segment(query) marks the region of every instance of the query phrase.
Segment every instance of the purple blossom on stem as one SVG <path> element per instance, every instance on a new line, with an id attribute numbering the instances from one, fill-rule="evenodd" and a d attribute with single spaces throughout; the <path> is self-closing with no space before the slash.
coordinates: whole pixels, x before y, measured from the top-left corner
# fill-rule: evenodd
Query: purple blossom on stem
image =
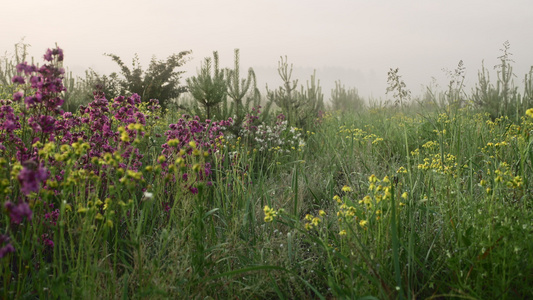
<path id="1" fill-rule="evenodd" d="M 26 164 L 26 166 L 19 172 L 18 179 L 21 185 L 21 190 L 26 196 L 32 192 L 38 192 L 40 187 L 40 183 L 48 178 L 48 173 L 46 168 L 40 166 L 36 168 L 30 165 L 36 162 L 31 162 Z"/>
<path id="2" fill-rule="evenodd" d="M 21 100 L 24 95 L 22 91 L 17 91 L 19 92 L 15 92 L 13 95 L 13 101 L 18 102 Z"/>
<path id="3" fill-rule="evenodd" d="M 0 249 L 0 258 L 6 257 L 5 256 L 9 253 L 13 253 L 15 250 L 11 243 L 9 243 L 10 239 L 9 236 L 1 234 L 0 237 L 0 246 L 7 244 L 1 248 Z"/>
<path id="4" fill-rule="evenodd" d="M 9 213 L 10 218 L 13 223 L 18 224 L 22 223 L 24 217 L 25 217 L 29 220 L 33 219 L 32 218 L 33 213 L 29 206 L 26 202 L 22 202 L 15 206 L 16 205 L 9 201 L 7 202 L 6 202 L 4 206 Z"/>
<path id="5" fill-rule="evenodd" d="M 25 84 L 25 80 L 24 77 L 20 76 L 15 76 L 12 78 L 12 82 L 16 84 Z"/>

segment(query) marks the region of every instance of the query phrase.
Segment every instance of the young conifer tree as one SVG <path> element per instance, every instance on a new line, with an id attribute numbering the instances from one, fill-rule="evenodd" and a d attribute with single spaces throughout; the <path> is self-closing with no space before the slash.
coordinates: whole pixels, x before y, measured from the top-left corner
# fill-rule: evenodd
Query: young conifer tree
<path id="1" fill-rule="evenodd" d="M 188 88 L 192 96 L 204 109 L 207 119 L 211 119 L 214 115 L 217 108 L 225 99 L 227 95 L 227 85 L 224 73 L 223 71 L 219 69 L 219 63 L 218 54 L 215 50 L 213 53 L 213 60 L 210 58 L 205 58 L 198 75 L 187 79 Z M 212 66 L 213 68 L 213 75 L 212 72 Z"/>

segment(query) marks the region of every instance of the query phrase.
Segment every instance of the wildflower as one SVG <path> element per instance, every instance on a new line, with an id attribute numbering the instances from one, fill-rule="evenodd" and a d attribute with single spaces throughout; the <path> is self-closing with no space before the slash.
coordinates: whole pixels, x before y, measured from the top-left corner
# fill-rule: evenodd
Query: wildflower
<path id="1" fill-rule="evenodd" d="M 409 193 L 405 192 L 400 196 L 404 199 L 407 199 L 408 195 L 408 194 Z"/>
<path id="2" fill-rule="evenodd" d="M 341 204 L 342 202 L 341 198 L 337 195 L 336 194 L 333 198 L 333 201 L 334 199 L 337 203 Z"/>
<path id="3" fill-rule="evenodd" d="M 31 162 L 27 162 L 23 168 L 19 173 L 17 177 L 21 185 L 21 190 L 23 194 L 28 195 L 32 192 L 38 192 L 40 183 L 48 178 L 48 174 L 46 168 L 40 166 L 35 168 L 36 163 L 32 161 Z"/>
<path id="4" fill-rule="evenodd" d="M 345 236 L 347 234 L 346 230 L 341 230 L 339 233 L 340 236 Z"/>
<path id="5" fill-rule="evenodd" d="M 305 223 L 304 228 L 309 231 L 310 230 L 312 229 L 312 224 L 310 223 Z"/>
<path id="6" fill-rule="evenodd" d="M 353 191 L 351 187 L 345 185 L 344 187 L 343 185 L 342 191 L 345 192 L 351 192 Z"/>
<path id="7" fill-rule="evenodd" d="M 33 215 L 32 211 L 27 203 L 24 202 L 20 203 L 16 206 L 11 202 L 9 201 L 4 204 L 4 206 L 9 213 L 10 218 L 13 223 L 18 224 L 22 223 L 24 217 L 25 217 L 29 220 L 31 220 Z"/>
<path id="8" fill-rule="evenodd" d="M 397 170 L 398 175 L 400 173 L 407 173 L 407 171 L 403 166 L 401 167 Z"/>
<path id="9" fill-rule="evenodd" d="M 378 182 L 377 181 L 378 179 L 377 178 L 373 173 L 368 179 L 370 183 Z"/>
<path id="10" fill-rule="evenodd" d="M 366 227 L 366 226 L 368 222 L 367 220 L 361 220 L 359 223 L 360 226 L 362 227 Z"/>
<path id="11" fill-rule="evenodd" d="M 277 216 L 277 212 L 273 209 L 271 208 L 267 205 L 266 204 L 263 210 L 265 215 L 264 220 L 266 222 L 272 222 L 274 218 L 275 217 Z"/>
<path id="12" fill-rule="evenodd" d="M 319 210 L 319 215 L 321 216 L 325 216 L 326 214 L 324 210 Z"/>
<path id="13" fill-rule="evenodd" d="M 105 225 L 110 228 L 113 228 L 113 221 L 109 219 L 107 220 Z"/>
<path id="14" fill-rule="evenodd" d="M 526 115 L 532 118 L 533 118 L 533 108 L 528 108 L 530 109 L 526 110 Z"/>
<path id="15" fill-rule="evenodd" d="M 0 258 L 1 258 L 5 257 L 8 253 L 12 253 L 16 251 L 15 250 L 11 243 L 9 243 L 10 238 L 6 235 L 1 234 L 0 237 L 0 246 L 4 245 L 2 244 L 7 244 L 1 248 L 0 249 Z"/>
<path id="16" fill-rule="evenodd" d="M 144 193 L 144 197 L 147 199 L 152 199 L 153 197 L 153 193 L 147 191 L 145 192 Z"/>

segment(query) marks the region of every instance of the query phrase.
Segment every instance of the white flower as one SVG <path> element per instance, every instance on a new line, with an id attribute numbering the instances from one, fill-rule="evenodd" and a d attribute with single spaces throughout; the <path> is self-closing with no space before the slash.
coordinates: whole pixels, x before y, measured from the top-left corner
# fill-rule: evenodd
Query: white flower
<path id="1" fill-rule="evenodd" d="M 153 197 L 153 193 L 147 191 L 145 192 L 144 193 L 144 197 L 148 199 L 152 199 Z"/>

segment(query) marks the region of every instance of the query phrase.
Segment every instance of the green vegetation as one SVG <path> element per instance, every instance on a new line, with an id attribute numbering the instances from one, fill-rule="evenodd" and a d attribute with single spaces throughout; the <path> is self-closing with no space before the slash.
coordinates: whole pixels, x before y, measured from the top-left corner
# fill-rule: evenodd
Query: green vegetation
<path id="1" fill-rule="evenodd" d="M 0 198 L 3 202 L 0 223 L 0 294 L 2 298 L 213 299 L 524 299 L 533 294 L 533 135 L 532 73 L 528 73 L 522 96 L 509 78 L 512 70 L 506 46 L 496 85 L 489 83 L 487 69 L 480 72 L 480 84 L 469 98 L 464 90 L 462 62 L 450 76 L 448 91 L 440 93 L 429 88 L 422 99 L 407 100 L 411 97 L 396 68 L 389 73 L 389 89 L 396 103 L 364 105 L 357 92 L 338 83 L 331 100 L 335 110 L 325 108 L 318 81 L 313 74 L 307 87 L 298 89 L 285 58 L 278 64 L 283 86 L 267 94 L 268 109 L 260 110 L 253 69 L 241 80 L 236 50 L 234 70 L 219 70 L 217 54 L 205 60 L 199 75 L 187 82 L 192 95 L 203 107 L 199 116 L 181 115 L 194 109 L 163 111 L 157 101 L 136 94 L 108 97 L 98 89 L 91 102 L 73 113 L 60 112 L 54 104 L 78 85 L 54 79 L 63 77 L 61 49 L 48 50 L 43 72 L 24 64 L 14 79 L 2 84 L 0 124 Z M 31 85 L 31 76 L 53 84 L 54 88 Z M 135 82 L 145 84 L 144 77 L 136 73 Z M 235 113 L 241 121 L 227 118 Z M 138 72 L 122 69 L 125 75 Z"/>

